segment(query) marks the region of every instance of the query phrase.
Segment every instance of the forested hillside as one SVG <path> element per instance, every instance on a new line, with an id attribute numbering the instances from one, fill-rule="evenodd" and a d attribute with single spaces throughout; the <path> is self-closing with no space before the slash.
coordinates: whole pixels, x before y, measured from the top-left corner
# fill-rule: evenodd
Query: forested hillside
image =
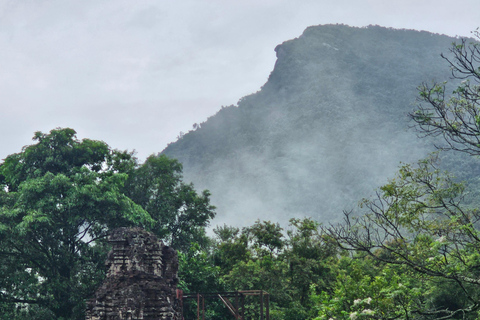
<path id="1" fill-rule="evenodd" d="M 0 162 L 0 319 L 27 320 L 85 320 L 85 304 L 105 277 L 105 259 L 110 248 L 107 238 L 116 227 L 140 227 L 150 231 L 179 252 L 179 287 L 187 293 L 260 289 L 269 293 L 271 319 L 295 320 L 366 319 L 480 319 L 480 241 L 478 201 L 473 204 L 478 188 L 480 144 L 480 34 L 475 32 L 475 40 L 457 38 L 455 44 L 447 43 L 454 39 L 422 32 L 392 30 L 376 27 L 357 29 L 340 26 L 310 27 L 302 37 L 277 47 L 279 60 L 266 85 L 258 93 L 240 100 L 239 105 L 226 108 L 166 150 L 176 151 L 199 184 L 212 184 L 224 221 L 230 219 L 231 224 L 243 223 L 247 226 L 215 225 L 216 212 L 207 189 L 198 193 L 192 184 L 184 182 L 181 163 L 164 155 L 152 155 L 142 164 L 130 152 L 113 149 L 104 142 L 88 139 L 78 140 L 72 128 L 56 128 L 47 133 L 35 132 L 34 143 Z M 231 316 L 219 300 L 208 305 L 205 319 L 220 320 Z M 245 300 L 245 319 L 258 319 L 260 310 L 253 300 Z M 194 300 L 184 308 L 184 319 L 194 319 L 199 306 Z M 450 83 L 425 83 L 416 89 L 418 76 L 427 79 L 450 79 Z M 421 159 L 436 144 L 450 150 Z M 364 197 L 358 209 L 342 214 L 341 209 Z M 289 216 L 289 223 L 266 220 L 277 217 L 277 213 Z M 339 224 L 321 223 L 340 216 L 346 220 Z M 455 172 L 456 177 L 443 171 L 442 164 Z M 320 63 L 305 63 L 318 54 Z M 400 160 L 413 161 L 395 170 Z M 449 53 L 442 60 L 432 51 Z M 368 196 L 375 186 L 379 186 L 372 197 Z M 294 217 L 309 214 L 316 218 Z M 209 236 L 206 228 L 215 226 Z M 458 181 L 468 177 L 467 185 Z M 417 106 L 409 105 L 417 97 Z M 418 139 L 416 133 L 428 138 Z"/>
<path id="2" fill-rule="evenodd" d="M 411 162 L 423 157 L 433 149 L 431 141 L 417 139 L 415 130 L 410 130 L 407 115 L 413 109 L 418 92 L 417 87 L 423 82 L 448 80 L 450 76 L 448 66 L 440 54 L 447 54 L 453 38 L 441 35 L 409 30 L 396 30 L 375 26 L 356 28 L 340 25 L 325 25 L 307 28 L 300 37 L 276 46 L 277 62 L 266 84 L 257 92 L 241 99 L 236 106 L 223 107 L 219 112 L 168 146 L 162 153 L 183 163 L 185 179 L 212 191 L 212 203 L 218 207 L 216 222 L 237 225 L 250 224 L 258 218 L 286 222 L 289 218 L 309 216 L 321 221 L 333 221 L 341 218 L 342 210 L 354 208 L 361 198 L 373 194 L 375 188 L 385 183 L 397 170 L 401 162 Z M 448 158 L 444 162 L 448 164 L 460 160 Z M 243 217 L 241 221 L 234 217 Z"/>

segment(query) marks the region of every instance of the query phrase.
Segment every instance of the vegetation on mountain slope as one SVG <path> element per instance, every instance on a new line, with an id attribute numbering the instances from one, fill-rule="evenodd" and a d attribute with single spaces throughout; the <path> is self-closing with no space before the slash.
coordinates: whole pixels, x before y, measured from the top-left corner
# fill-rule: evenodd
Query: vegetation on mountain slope
<path id="1" fill-rule="evenodd" d="M 480 315 L 479 209 L 477 203 L 471 200 L 477 189 L 472 181 L 478 180 L 478 161 L 475 157 L 467 158 L 442 157 L 453 168 L 461 167 L 458 172 L 471 179 L 466 185 L 437 166 L 438 155 L 434 154 L 414 164 L 402 165 L 397 174 L 379 188 L 375 196 L 362 201 L 357 213 L 346 211 L 344 224 L 324 225 L 312 218 L 291 218 L 288 226 L 269 221 L 258 221 L 242 228 L 225 225 L 215 227 L 212 238 L 205 235 L 205 228 L 214 216 L 208 192 L 197 194 L 192 185 L 183 183 L 180 163 L 163 155 L 151 157 L 141 165 L 130 153 L 112 149 L 103 142 L 88 139 L 78 140 L 73 129 L 64 128 L 34 135 L 35 144 L 23 148 L 21 152 L 8 156 L 0 165 L 0 313 L 2 319 L 83 319 L 83 306 L 104 275 L 103 261 L 108 248 L 104 240 L 110 229 L 120 226 L 141 226 L 154 232 L 179 250 L 181 287 L 187 292 L 257 289 L 268 291 L 271 296 L 271 319 L 477 319 Z M 462 80 L 454 89 L 441 83 L 421 86 L 417 108 L 409 114 L 421 134 L 440 136 L 443 140 L 424 140 L 437 143 L 441 149 L 450 149 L 446 155 L 467 153 L 476 156 L 480 154 L 479 134 L 480 54 L 478 43 L 460 40 L 447 58 L 455 76 Z M 208 319 L 223 319 L 228 316 L 221 304 L 212 304 L 208 314 Z M 252 301 L 247 301 L 247 318 L 259 317 Z M 241 107 L 224 109 L 226 114 Z"/>
<path id="2" fill-rule="evenodd" d="M 217 206 L 217 222 L 243 226 L 241 221 L 231 222 L 237 216 L 249 217 L 246 221 L 254 221 L 259 214 L 268 219 L 287 223 L 291 217 L 311 216 L 320 221 L 341 221 L 341 210 L 354 208 L 359 198 L 371 194 L 373 189 L 385 183 L 396 171 L 400 161 L 408 163 L 424 157 L 433 150 L 432 141 L 417 139 L 415 131 L 407 129 L 410 125 L 407 115 L 412 109 L 418 94 L 417 86 L 425 81 L 450 79 L 450 72 L 440 53 L 450 56 L 448 49 L 454 38 L 425 32 L 389 29 L 376 26 L 357 28 L 340 25 L 325 25 L 308 28 L 299 38 L 285 42 L 277 47 L 277 62 L 267 82 L 257 93 L 242 98 L 236 106 L 224 107 L 217 113 L 165 149 L 162 153 L 179 160 L 183 164 L 186 179 L 212 192 L 212 203 Z M 455 174 L 461 178 L 471 175 L 458 169 L 454 164 L 460 161 L 479 172 L 472 159 L 452 154 L 442 161 L 448 169 L 456 169 Z"/>
<path id="3" fill-rule="evenodd" d="M 204 237 L 204 228 L 214 215 L 213 207 L 209 203 L 209 192 L 197 194 L 192 185 L 183 183 L 180 163 L 164 156 L 150 158 L 143 164 L 138 164 L 132 154 L 112 149 L 104 142 L 85 139 L 79 142 L 73 129 L 54 129 L 48 134 L 37 132 L 34 137 L 36 143 L 26 147 L 19 153 L 8 156 L 0 165 L 0 313 L 3 319 L 84 319 L 84 300 L 91 296 L 104 278 L 104 263 L 108 248 L 104 240 L 110 230 L 122 226 L 140 226 L 155 232 L 175 248 L 185 248 L 193 241 L 201 242 Z"/>

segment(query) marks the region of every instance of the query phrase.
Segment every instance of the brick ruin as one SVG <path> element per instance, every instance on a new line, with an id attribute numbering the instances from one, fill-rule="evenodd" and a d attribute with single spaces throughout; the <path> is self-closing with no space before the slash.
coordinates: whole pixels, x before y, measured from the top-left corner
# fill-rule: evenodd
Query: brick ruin
<path id="1" fill-rule="evenodd" d="M 107 276 L 100 288 L 95 292 L 95 297 L 87 302 L 86 320 L 178 320 L 182 319 L 180 302 L 177 298 L 176 286 L 178 282 L 177 274 L 178 266 L 178 258 L 175 250 L 165 245 L 154 235 L 140 228 L 119 228 L 114 231 L 109 238 L 112 248 L 107 258 L 106 265 L 108 267 Z"/>

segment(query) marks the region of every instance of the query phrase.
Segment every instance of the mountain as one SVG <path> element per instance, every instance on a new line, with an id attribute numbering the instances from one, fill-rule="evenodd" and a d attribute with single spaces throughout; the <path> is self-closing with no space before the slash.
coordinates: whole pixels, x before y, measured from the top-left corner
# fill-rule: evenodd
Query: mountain
<path id="1" fill-rule="evenodd" d="M 168 146 L 162 153 L 183 162 L 185 180 L 193 182 L 198 189 L 209 189 L 212 193 L 212 203 L 217 206 L 216 224 L 250 225 L 257 219 L 287 222 L 289 218 L 309 216 L 324 222 L 332 222 L 341 219 L 343 210 L 350 210 L 363 198 L 374 194 L 374 190 L 394 175 L 401 162 L 413 162 L 426 156 L 432 149 L 431 142 L 418 138 L 407 118 L 407 113 L 414 109 L 418 86 L 423 82 L 449 80 L 450 73 L 447 63 L 440 56 L 441 52 L 448 55 L 448 50 L 455 38 L 421 31 L 389 29 L 377 26 L 358 28 L 341 25 L 321 25 L 307 28 L 300 37 L 285 42 L 275 48 L 277 60 L 267 82 L 258 92 L 240 99 L 237 106 L 224 107 L 206 121 Z"/>

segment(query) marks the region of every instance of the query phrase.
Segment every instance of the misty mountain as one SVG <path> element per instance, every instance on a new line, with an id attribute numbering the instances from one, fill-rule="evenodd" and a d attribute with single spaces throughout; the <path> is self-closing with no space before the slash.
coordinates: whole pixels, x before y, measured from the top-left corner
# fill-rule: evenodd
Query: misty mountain
<path id="1" fill-rule="evenodd" d="M 209 189 L 212 193 L 212 203 L 217 206 L 216 224 L 247 225 L 258 219 L 285 222 L 290 218 L 308 216 L 323 221 L 334 221 L 342 218 L 342 211 L 354 208 L 358 201 L 373 194 L 375 189 L 393 177 L 401 162 L 414 162 L 433 150 L 431 142 L 418 138 L 407 118 L 407 113 L 413 110 L 418 86 L 423 82 L 450 80 L 448 64 L 440 57 L 441 53 L 448 54 L 448 49 L 455 39 L 447 36 L 410 30 L 397 30 L 374 26 L 356 28 L 343 25 L 324 25 L 307 28 L 300 37 L 285 42 L 275 48 L 277 59 L 274 69 L 263 87 L 257 92 L 241 99 L 236 106 L 223 107 L 220 111 L 168 146 L 162 153 L 183 162 L 185 180 L 193 182 L 197 189 Z M 450 165 L 459 160 L 449 158 Z"/>

